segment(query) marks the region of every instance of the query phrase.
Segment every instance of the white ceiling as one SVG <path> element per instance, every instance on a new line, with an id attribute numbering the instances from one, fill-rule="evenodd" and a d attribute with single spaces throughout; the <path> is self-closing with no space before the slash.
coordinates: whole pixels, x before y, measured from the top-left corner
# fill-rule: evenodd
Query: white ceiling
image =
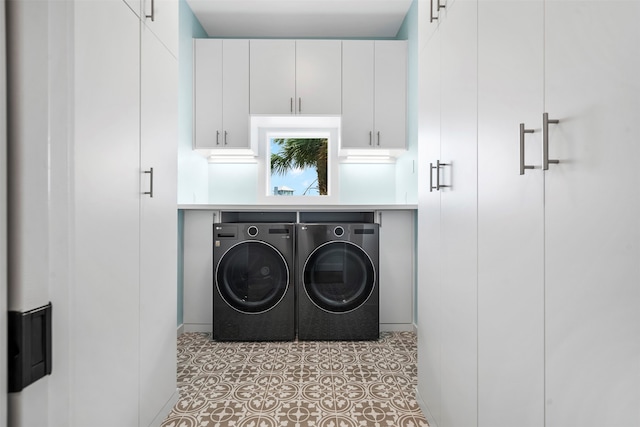
<path id="1" fill-rule="evenodd" d="M 231 37 L 250 38 L 257 37 L 292 38 L 378 38 L 395 37 L 413 0 L 186 0 L 190 7 L 210 37 Z"/>

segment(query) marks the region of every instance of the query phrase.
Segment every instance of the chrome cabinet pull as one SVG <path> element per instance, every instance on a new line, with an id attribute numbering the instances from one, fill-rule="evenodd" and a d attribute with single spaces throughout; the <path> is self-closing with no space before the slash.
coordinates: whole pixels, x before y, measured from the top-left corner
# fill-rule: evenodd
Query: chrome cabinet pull
<path id="1" fill-rule="evenodd" d="M 299 97 L 298 109 L 299 113 L 303 112 L 301 110 L 301 97 Z"/>
<path id="2" fill-rule="evenodd" d="M 152 167 L 148 170 L 142 171 L 146 174 L 150 174 L 150 185 L 149 190 L 150 191 L 142 193 L 145 195 L 149 195 L 151 199 L 152 197 L 153 199 L 153 167 Z"/>
<path id="3" fill-rule="evenodd" d="M 290 112 L 293 113 L 293 98 L 290 98 Z"/>
<path id="4" fill-rule="evenodd" d="M 520 127 L 520 175 L 524 175 L 526 169 L 534 169 L 534 166 L 525 164 L 525 133 L 534 133 L 534 129 L 525 129 L 525 124 L 521 122 Z"/>
<path id="5" fill-rule="evenodd" d="M 438 19 L 438 17 L 434 16 L 433 11 L 433 0 L 430 0 L 430 23 L 434 22 L 433 21 Z"/>
<path id="6" fill-rule="evenodd" d="M 434 190 L 438 191 L 442 188 L 450 188 L 450 185 L 444 185 L 440 184 L 440 168 L 446 166 L 451 166 L 451 163 L 442 163 L 438 159 L 435 166 L 430 162 L 430 193 Z M 437 185 L 433 186 L 433 172 L 434 168 L 436 171 L 436 184 Z"/>
<path id="7" fill-rule="evenodd" d="M 228 133 L 225 129 L 224 134 L 224 145 L 227 145 L 227 135 Z"/>
<path id="8" fill-rule="evenodd" d="M 154 4 L 154 0 L 151 0 L 151 14 L 149 15 L 145 15 L 146 18 L 151 18 L 151 21 L 154 22 L 155 10 Z"/>
<path id="9" fill-rule="evenodd" d="M 372 131 L 370 131 L 369 134 L 369 145 L 371 146 L 373 145 L 372 140 Z"/>
<path id="10" fill-rule="evenodd" d="M 380 146 L 380 131 L 378 131 L 377 134 L 377 145 Z"/>
<path id="11" fill-rule="evenodd" d="M 543 170 L 549 170 L 549 164 L 558 164 L 560 160 L 554 159 L 549 159 L 549 124 L 558 124 L 560 120 L 554 119 L 549 119 L 549 115 L 545 112 L 543 115 Z"/>
<path id="12" fill-rule="evenodd" d="M 216 145 L 219 145 L 219 135 L 220 133 L 217 129 L 216 134 Z"/>
<path id="13" fill-rule="evenodd" d="M 438 168 L 435 166 L 433 166 L 433 163 L 430 163 L 430 190 L 428 191 L 432 192 L 435 189 L 437 192 L 438 188 L 433 186 L 433 170 Z"/>

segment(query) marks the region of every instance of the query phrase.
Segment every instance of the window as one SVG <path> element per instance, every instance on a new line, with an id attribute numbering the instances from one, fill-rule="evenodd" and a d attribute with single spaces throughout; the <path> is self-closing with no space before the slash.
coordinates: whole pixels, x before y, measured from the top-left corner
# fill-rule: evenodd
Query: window
<path id="1" fill-rule="evenodd" d="M 252 117 L 252 137 L 257 138 L 260 152 L 259 159 L 260 167 L 258 184 L 260 189 L 259 202 L 281 204 L 306 204 L 338 202 L 337 188 L 338 164 L 337 155 L 340 118 L 334 117 Z"/>

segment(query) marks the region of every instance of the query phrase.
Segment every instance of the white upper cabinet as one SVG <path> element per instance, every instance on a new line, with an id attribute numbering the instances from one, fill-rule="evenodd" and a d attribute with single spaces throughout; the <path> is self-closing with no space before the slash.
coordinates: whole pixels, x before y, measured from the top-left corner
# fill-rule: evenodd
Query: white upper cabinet
<path id="1" fill-rule="evenodd" d="M 296 41 L 296 98 L 297 104 L 294 108 L 297 114 L 341 114 L 341 41 L 311 40 L 304 41 Z"/>
<path id="2" fill-rule="evenodd" d="M 195 39 L 194 44 L 194 102 L 195 106 L 194 135 L 194 149 L 205 149 L 249 148 L 249 40 Z"/>
<path id="3" fill-rule="evenodd" d="M 321 115 L 340 114 L 341 76 L 341 41 L 311 40 L 302 41 L 286 40 L 250 40 L 250 114 L 306 114 Z"/>
<path id="4" fill-rule="evenodd" d="M 407 71 L 407 44 L 403 41 L 343 41 L 342 130 L 342 148 L 373 148 L 406 149 L 406 93 Z"/>

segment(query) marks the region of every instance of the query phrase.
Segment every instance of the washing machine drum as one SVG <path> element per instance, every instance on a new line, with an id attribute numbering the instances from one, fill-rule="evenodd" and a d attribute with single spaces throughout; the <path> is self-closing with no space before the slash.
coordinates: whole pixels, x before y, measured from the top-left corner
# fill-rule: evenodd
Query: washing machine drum
<path id="1" fill-rule="evenodd" d="M 321 309 L 334 313 L 344 313 L 352 311 L 364 304 L 370 297 L 375 287 L 376 278 L 374 265 L 370 257 L 358 246 L 352 243 L 341 241 L 327 243 L 315 249 L 306 260 L 303 272 L 303 281 L 304 289 L 310 300 Z"/>
<path id="2" fill-rule="evenodd" d="M 261 313 L 269 310 L 277 305 L 285 295 L 289 285 L 289 271 L 285 259 L 277 249 L 267 243 L 256 241 L 245 241 L 232 246 L 221 258 L 216 269 L 216 285 L 221 296 L 228 305 L 243 313 Z"/>

